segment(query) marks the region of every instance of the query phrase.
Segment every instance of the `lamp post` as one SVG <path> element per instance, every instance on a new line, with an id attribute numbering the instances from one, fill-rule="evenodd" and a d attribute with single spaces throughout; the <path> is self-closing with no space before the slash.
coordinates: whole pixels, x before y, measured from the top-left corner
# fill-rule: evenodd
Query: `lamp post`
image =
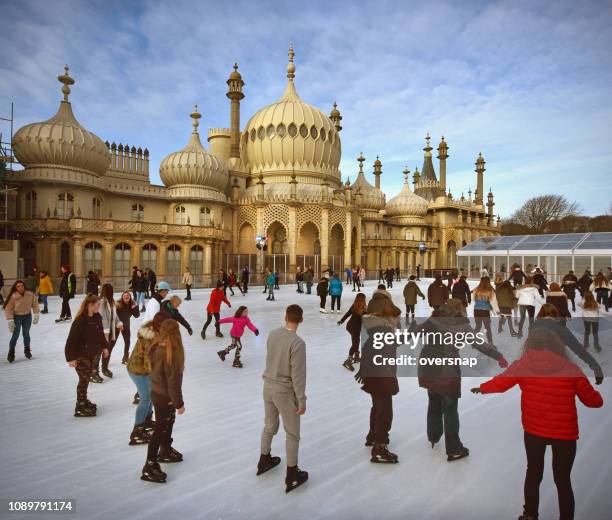
<path id="1" fill-rule="evenodd" d="M 256 239 L 257 257 L 257 264 L 256 268 L 257 270 L 258 276 L 263 273 L 264 263 L 264 256 L 267 249 L 267 243 L 268 237 L 263 235 L 257 235 L 255 241 Z"/>

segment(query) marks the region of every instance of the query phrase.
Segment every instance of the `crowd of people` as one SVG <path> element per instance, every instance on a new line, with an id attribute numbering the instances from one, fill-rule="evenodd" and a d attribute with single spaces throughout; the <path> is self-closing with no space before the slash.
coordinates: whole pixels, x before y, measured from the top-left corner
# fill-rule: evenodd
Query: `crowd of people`
<path id="1" fill-rule="evenodd" d="M 472 346 L 485 356 L 495 360 L 504 372 L 471 390 L 475 393 L 501 393 L 518 384 L 521 389 L 525 448 L 528 462 L 523 520 L 538 518 L 538 490 L 542 476 L 546 446 L 552 446 L 561 518 L 573 518 L 574 501 L 570 477 L 578 435 L 575 396 L 589 407 L 601 407 L 604 401 L 569 355 L 569 351 L 593 369 L 597 385 L 603 381 L 603 370 L 588 348 L 600 351 L 599 324 L 600 314 L 608 311 L 612 272 L 597 274 L 593 279 L 588 271 L 579 278 L 571 271 L 558 283 L 548 283 L 542 269 L 526 275 L 518 264 L 506 276 L 499 272 L 492 281 L 486 272 L 472 290 L 465 275 L 454 272 L 436 275 L 423 292 L 416 275 L 410 275 L 402 290 L 405 312 L 396 306 L 388 289 L 401 280 L 399 268 L 380 270 L 378 283 L 369 300 L 364 292 L 365 270 L 360 265 L 343 273 L 325 270 L 316 285 L 320 314 L 340 313 L 344 287 L 351 287 L 356 296 L 336 323 L 345 326 L 351 340 L 348 355 L 342 364 L 372 398 L 365 445 L 371 447 L 370 460 L 374 463 L 397 463 L 400 457 L 389 450 L 393 413 L 393 397 L 400 392 L 395 364 L 376 365 L 374 358 L 393 359 L 402 344 L 394 340 L 375 346 L 374 337 L 399 329 L 403 313 L 406 328 L 415 326 L 418 297 L 427 302 L 431 312 L 419 326 L 429 332 L 485 332 L 487 343 Z M 166 482 L 167 476 L 159 464 L 181 462 L 184 456 L 174 448 L 172 434 L 176 415 L 186 412 L 181 388 L 185 358 L 180 326 L 191 336 L 193 329 L 179 310 L 182 301 L 166 281 L 157 281 L 154 271 L 135 267 L 127 289 L 116 300 L 114 287 L 89 271 L 86 281 L 87 293 L 73 321 L 69 301 L 75 297 L 77 281 L 69 266 L 62 266 L 59 293 L 62 304 L 58 323 L 72 320 L 65 347 L 66 362 L 77 372 L 75 417 L 96 417 L 98 407 L 88 399 L 88 384 L 102 382 L 115 376 L 109 367 L 114 347 L 121 336 L 124 344 L 122 360 L 135 387 L 135 416 L 128 444 L 149 446 L 140 478 L 153 482 Z M 306 342 L 296 333 L 303 320 L 303 307 L 294 303 L 285 309 L 284 326 L 267 332 L 267 354 L 263 378 L 264 422 L 257 476 L 280 464 L 280 458 L 269 453 L 281 419 L 287 436 L 285 489 L 288 493 L 308 480 L 308 473 L 298 467 L 301 416 L 306 412 Z M 433 449 L 444 435 L 447 461 L 454 462 L 470 455 L 460 439 L 458 401 L 461 396 L 461 367 L 434 362 L 418 366 L 418 383 L 428 392 L 427 437 Z M 242 339 L 247 328 L 257 335 L 261 334 L 243 304 L 230 316 L 220 317 L 223 303 L 230 309 L 235 287 L 244 296 L 249 290 L 250 270 L 246 265 L 238 277 L 233 270 L 220 270 L 206 307 L 206 317 L 200 335 L 203 341 L 214 319 L 215 336 L 222 339 L 221 325 L 230 324 L 230 344 L 216 353 L 222 362 L 234 350 L 233 368 L 242 368 Z M 25 356 L 31 360 L 30 329 L 48 309 L 48 298 L 54 287 L 46 271 L 36 272 L 36 279 L 17 280 L 3 303 L 11 334 L 8 362 L 14 362 L 17 341 L 22 334 Z M 510 337 L 520 339 L 527 333 L 520 356 L 511 365 L 495 346 L 491 317 L 499 316 L 497 334 L 503 334 L 507 324 Z M 418 356 L 435 361 L 462 357 L 458 346 L 435 341 L 424 346 Z M 296 293 L 312 294 L 315 270 L 298 268 L 295 275 Z M 280 288 L 278 271 L 266 270 L 263 291 L 271 302 Z M 580 306 L 584 330 L 581 342 L 566 325 Z M 188 268 L 181 279 L 189 302 L 195 278 Z M 133 348 L 130 322 L 141 317 Z"/>

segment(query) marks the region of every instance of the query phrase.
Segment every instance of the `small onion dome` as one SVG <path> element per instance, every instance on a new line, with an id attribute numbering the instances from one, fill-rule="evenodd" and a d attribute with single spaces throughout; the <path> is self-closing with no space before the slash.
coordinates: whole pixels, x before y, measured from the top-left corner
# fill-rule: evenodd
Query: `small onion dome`
<path id="1" fill-rule="evenodd" d="M 384 208 L 386 200 L 385 195 L 381 190 L 371 185 L 366 178 L 363 169 L 363 163 L 366 159 L 361 152 L 357 160 L 359 163 L 359 170 L 357 178 L 350 188 L 354 189 L 358 188 L 361 195 L 361 208 L 368 210 L 378 211 Z"/>
<path id="2" fill-rule="evenodd" d="M 13 146 L 15 155 L 21 164 L 27 168 L 40 167 L 63 167 L 83 171 L 98 176 L 104 175 L 110 165 L 110 156 L 107 146 L 98 136 L 81 126 L 74 116 L 71 105 L 68 99 L 70 92 L 70 85 L 74 84 L 76 80 L 69 76 L 69 69 L 66 64 L 63 75 L 58 76 L 58 80 L 63 84 L 62 90 L 64 97 L 56 114 L 51 118 L 42 122 L 29 124 L 19 129 L 13 137 Z"/>
<path id="3" fill-rule="evenodd" d="M 236 63 L 234 63 L 233 70 L 230 74 L 229 79 L 232 80 L 240 80 L 243 78 L 238 70 L 238 64 Z"/>
<path id="4" fill-rule="evenodd" d="M 197 129 L 201 115 L 197 110 L 197 104 L 194 111 L 190 116 L 193 120 L 193 131 L 186 147 L 165 157 L 160 165 L 160 176 L 165 186 L 170 187 L 180 185 L 186 185 L 205 186 L 220 191 L 224 191 L 229 181 L 229 175 L 225 163 L 214 155 L 206 151 L 201 142 Z"/>
<path id="5" fill-rule="evenodd" d="M 428 202 L 423 198 L 417 195 L 410 190 L 408 178 L 409 170 L 408 172 L 407 167 L 404 171 L 404 184 L 401 192 L 390 200 L 385 207 L 387 217 L 394 217 L 417 216 L 421 217 L 427 215 L 428 206 Z"/>

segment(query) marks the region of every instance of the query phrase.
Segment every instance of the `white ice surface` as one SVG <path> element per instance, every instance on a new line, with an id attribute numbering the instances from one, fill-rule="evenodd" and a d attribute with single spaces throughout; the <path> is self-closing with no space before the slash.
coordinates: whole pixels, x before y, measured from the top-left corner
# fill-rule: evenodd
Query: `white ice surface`
<path id="1" fill-rule="evenodd" d="M 223 327 L 226 338 L 202 341 L 199 335 L 210 290 L 193 290 L 193 301 L 183 303 L 181 310 L 197 332 L 191 337 L 183 334 L 186 350 L 184 389 L 186 413 L 176 419 L 173 444 L 185 455 L 184 463 L 163 466 L 169 477 L 166 485 L 141 482 L 139 478 L 147 447 L 127 445 L 136 409 L 131 403 L 135 389 L 121 362 L 122 339 L 116 348 L 110 365 L 116 376 L 100 385 L 90 385 L 90 398 L 99 405 L 97 418 L 73 418 L 77 374 L 65 364 L 63 349 L 70 324 L 54 324 L 60 301 L 52 297 L 50 310 L 32 330 L 33 361 L 24 360 L 21 340 L 17 348 L 17 360 L 10 366 L 5 359 L 9 336 L 5 324 L 0 328 L 0 498 L 76 498 L 78 518 L 96 519 L 181 518 L 402 519 L 515 519 L 522 510 L 525 461 L 520 418 L 520 391 L 516 388 L 500 396 L 474 396 L 468 390 L 481 380 L 464 378 L 460 403 L 461 439 L 471 452 L 466 460 L 447 464 L 442 442 L 432 451 L 425 435 L 427 395 L 411 377 L 400 379 L 400 393 L 395 397 L 391 449 L 401 458 L 398 465 L 376 465 L 369 462 L 369 450 L 362 445 L 368 426 L 370 400 L 341 365 L 349 348 L 349 337 L 344 328 L 336 325 L 338 315 L 319 315 L 317 296 L 297 295 L 293 286 L 283 286 L 276 294 L 276 303 L 266 302 L 259 287 L 230 299 L 234 305 L 248 304 L 252 319 L 262 334 L 257 338 L 248 330 L 243 339 L 243 370 L 231 368 L 231 358 L 222 364 L 215 353 L 227 344 L 229 327 Z M 302 421 L 300 466 L 310 472 L 310 482 L 286 496 L 284 491 L 284 434 L 282 427 L 273 444 L 273 453 L 283 457 L 283 465 L 263 476 L 255 477 L 263 415 L 261 393 L 267 331 L 282 324 L 284 306 L 296 302 L 304 305 L 305 321 L 298 332 L 307 342 L 308 376 L 308 410 Z M 578 404 L 581 434 L 573 476 L 578 519 L 610 519 L 612 503 L 612 465 L 609 459 L 612 424 L 608 404 L 612 399 L 611 380 L 598 387 L 604 396 L 605 408 L 592 410 Z M 550 450 L 541 491 L 540 519 L 557 518 L 556 492 L 552 479 Z M 397 304 L 401 303 L 402 281 L 392 291 Z M 343 308 L 352 302 L 353 292 L 344 292 Z M 430 312 L 419 299 L 420 315 Z M 365 290 L 369 296 L 375 284 L 369 281 Z M 72 302 L 73 314 L 81 300 Z"/>

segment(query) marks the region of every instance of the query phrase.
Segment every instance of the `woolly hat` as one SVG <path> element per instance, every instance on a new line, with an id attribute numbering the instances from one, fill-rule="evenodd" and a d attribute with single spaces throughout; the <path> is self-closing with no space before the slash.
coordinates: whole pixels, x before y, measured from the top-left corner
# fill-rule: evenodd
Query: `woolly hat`
<path id="1" fill-rule="evenodd" d="M 380 293 L 374 293 L 367 307 L 366 314 L 381 315 L 396 315 L 402 311 L 392 303 L 392 301 L 387 295 Z"/>

